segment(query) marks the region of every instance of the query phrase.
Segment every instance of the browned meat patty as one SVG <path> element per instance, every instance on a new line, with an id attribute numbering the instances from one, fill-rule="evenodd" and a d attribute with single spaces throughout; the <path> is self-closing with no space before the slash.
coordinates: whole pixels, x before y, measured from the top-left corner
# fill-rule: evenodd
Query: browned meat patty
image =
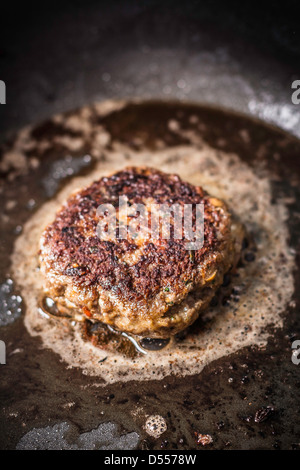
<path id="1" fill-rule="evenodd" d="M 240 248 L 240 241 L 234 229 L 230 214 L 223 202 L 210 196 L 201 188 L 182 181 L 177 175 L 161 173 L 153 168 L 128 168 L 100 180 L 72 195 L 57 214 L 54 222 L 46 228 L 41 238 L 40 253 L 41 270 L 46 277 L 48 293 L 59 305 L 78 310 L 94 321 L 99 321 L 126 332 L 147 337 L 168 337 L 184 329 L 193 322 L 207 305 L 222 282 L 224 274 L 234 265 Z M 100 204 L 111 204 L 116 208 L 117 218 L 121 219 L 118 209 L 119 196 L 127 196 L 129 206 L 140 203 L 149 208 L 151 204 L 194 204 L 204 203 L 204 245 L 198 250 L 187 250 L 185 232 L 182 239 L 176 239 L 171 224 L 170 239 L 165 239 L 162 234 L 156 239 L 144 237 L 102 240 L 98 237 L 97 226 L 100 220 L 96 210 Z M 135 219 L 139 214 L 135 212 L 130 216 Z M 195 229 L 195 211 L 193 222 Z"/>

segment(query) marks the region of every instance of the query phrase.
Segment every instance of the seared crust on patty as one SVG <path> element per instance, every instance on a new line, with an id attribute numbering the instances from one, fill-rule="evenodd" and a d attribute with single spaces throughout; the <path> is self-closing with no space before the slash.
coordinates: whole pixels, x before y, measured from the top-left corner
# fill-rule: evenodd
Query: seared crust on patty
<path id="1" fill-rule="evenodd" d="M 174 334 L 190 325 L 207 305 L 222 281 L 224 275 L 233 265 L 239 248 L 228 210 L 223 202 L 210 196 L 201 188 L 182 181 L 179 176 L 143 167 L 132 167 L 103 178 L 71 196 L 58 213 L 53 223 L 46 228 L 41 239 L 40 252 L 41 270 L 46 276 L 49 295 L 61 305 L 78 309 L 91 319 L 108 324 L 120 330 L 139 335 L 157 337 L 166 337 Z M 120 196 L 126 196 L 129 204 L 144 204 L 147 208 L 152 204 L 204 204 L 204 244 L 199 250 L 186 250 L 186 238 L 176 239 L 171 228 L 170 239 L 135 239 L 131 237 L 125 239 L 101 240 L 97 234 L 98 217 L 97 209 L 100 204 L 111 204 L 117 209 Z"/>

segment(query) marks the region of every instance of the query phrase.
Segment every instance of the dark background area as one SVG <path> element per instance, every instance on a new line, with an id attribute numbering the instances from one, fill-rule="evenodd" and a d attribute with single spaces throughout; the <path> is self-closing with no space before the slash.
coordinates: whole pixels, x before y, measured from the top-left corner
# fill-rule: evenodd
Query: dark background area
<path id="1" fill-rule="evenodd" d="M 95 100 L 118 97 L 171 98 L 202 102 L 228 107 L 257 116 L 284 127 L 297 134 L 299 126 L 298 116 L 290 116 L 299 110 L 291 105 L 290 98 L 291 81 L 300 77 L 300 54 L 299 1 L 293 0 L 275 2 L 195 1 L 184 2 L 175 0 L 159 1 L 155 0 L 141 1 L 78 1 L 30 3 L 8 2 L 1 6 L 0 51 L 0 78 L 7 83 L 7 105 L 0 108 L 1 134 L 30 122 L 45 118 L 55 112 L 67 110 Z M 289 106 L 285 114 L 275 107 L 280 103 Z"/>

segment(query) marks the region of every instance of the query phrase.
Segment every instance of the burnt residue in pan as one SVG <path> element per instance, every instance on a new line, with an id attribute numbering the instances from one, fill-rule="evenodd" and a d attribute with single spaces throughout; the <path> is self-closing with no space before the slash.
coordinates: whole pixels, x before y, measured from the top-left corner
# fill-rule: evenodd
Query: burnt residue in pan
<path id="1" fill-rule="evenodd" d="M 87 376 L 79 369 L 69 368 L 51 351 L 43 348 L 39 338 L 32 338 L 24 327 L 23 318 L 26 307 L 16 284 L 10 282 L 10 257 L 14 241 L 28 217 L 73 175 L 90 171 L 94 162 L 105 158 L 89 145 L 92 139 L 88 131 L 80 128 L 71 130 L 65 122 L 73 121 L 75 126 L 81 111 L 66 114 L 64 122 L 49 121 L 37 126 L 19 141 L 12 140 L 3 145 L 1 195 L 2 218 L 0 255 L 1 259 L 1 283 L 7 287 L 9 300 L 13 295 L 20 301 L 16 307 L 21 309 L 11 322 L 1 323 L 0 339 L 5 341 L 7 348 L 7 364 L 1 366 L 1 399 L 0 448 L 15 448 L 22 437 L 34 429 L 52 427 L 60 423 L 72 423 L 71 441 L 78 442 L 78 436 L 109 422 L 117 424 L 116 437 L 131 435 L 135 446 L 146 449 L 198 449 L 202 446 L 199 434 L 212 436 L 212 442 L 203 448 L 218 449 L 230 448 L 235 449 L 291 449 L 299 447 L 299 368 L 291 360 L 291 343 L 300 337 L 298 312 L 300 272 L 295 273 L 295 296 L 286 313 L 285 328 L 272 334 L 266 349 L 248 348 L 211 363 L 198 375 L 181 378 L 170 376 L 160 381 L 118 383 L 101 387 L 98 378 Z M 290 210 L 289 226 L 291 246 L 295 249 L 299 264 L 299 168 L 300 142 L 290 136 L 256 121 L 220 110 L 180 104 L 143 103 L 127 105 L 104 116 L 98 116 L 96 107 L 88 108 L 93 129 L 101 127 L 103 140 L 107 131 L 107 146 L 118 140 L 135 149 L 144 144 L 153 150 L 162 140 L 169 146 L 180 144 L 181 137 L 169 129 L 168 122 L 176 117 L 184 130 L 193 127 L 190 116 L 197 116 L 198 127 L 203 122 L 201 137 L 213 147 L 235 152 L 262 174 L 271 169 L 274 173 L 274 198 L 285 198 Z M 146 416 L 163 416 L 167 429 L 157 439 L 145 431 Z M 245 262 L 251 262 L 251 252 L 245 245 Z M 1 318 L 7 317 L 7 305 L 3 304 Z M 45 183 L 49 175 L 55 180 L 52 186 Z M 227 278 L 224 289 L 230 284 Z M 25 149 L 25 159 L 20 149 Z M 239 293 L 230 292 L 231 297 Z"/>

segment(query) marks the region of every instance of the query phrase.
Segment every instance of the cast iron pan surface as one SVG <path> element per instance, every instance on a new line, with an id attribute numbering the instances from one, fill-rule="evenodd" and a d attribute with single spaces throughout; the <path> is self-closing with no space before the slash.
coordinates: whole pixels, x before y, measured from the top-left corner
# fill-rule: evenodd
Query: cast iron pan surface
<path id="1" fill-rule="evenodd" d="M 97 3 L 87 6 L 80 2 L 69 2 L 58 7 L 52 4 L 29 14 L 22 10 L 16 19 L 14 5 L 6 6 L 0 53 L 1 75 L 7 86 L 7 104 L 0 109 L 3 159 L 15 141 L 15 130 L 34 122 L 32 136 L 37 142 L 44 138 L 52 140 L 58 135 L 74 138 L 64 126 L 54 126 L 50 118 L 55 112 L 66 112 L 96 101 L 138 97 L 144 99 L 164 99 L 130 104 L 102 120 L 101 125 L 117 140 L 129 146 L 137 134 L 143 136 L 143 144 L 151 149 L 157 136 L 170 147 L 183 142 L 168 130 L 167 122 L 175 116 L 187 130 L 190 125 L 187 116 L 195 113 L 206 126 L 201 138 L 213 148 L 218 150 L 218 142 L 223 142 L 222 150 L 236 153 L 254 168 L 265 167 L 276 176 L 273 182 L 274 198 L 288 198 L 290 243 L 295 250 L 299 266 L 299 165 L 300 143 L 295 137 L 267 124 L 272 123 L 300 137 L 300 109 L 291 103 L 291 82 L 299 77 L 300 54 L 296 2 L 279 2 L 262 15 L 261 5 L 223 7 L 217 2 L 191 3 L 150 1 L 143 4 L 131 2 Z M 70 154 L 70 149 L 53 144 L 47 151 L 28 155 L 29 171 L 7 167 L 1 175 L 1 205 L 3 218 L 0 250 L 2 291 L 12 313 L 10 322 L 0 327 L 0 338 L 7 344 L 7 365 L 1 365 L 0 385 L 1 391 L 0 448 L 13 450 L 27 434 L 26 448 L 64 448 L 66 441 L 87 448 L 170 449 L 298 449 L 300 436 L 299 369 L 291 360 L 291 343 L 300 337 L 299 310 L 299 270 L 295 271 L 295 300 L 284 314 L 284 329 L 271 332 L 266 350 L 248 348 L 213 362 L 198 375 L 186 378 L 168 377 L 160 381 L 134 382 L 95 387 L 96 379 L 85 375 L 78 369 L 69 369 L 59 356 L 44 348 L 40 340 L 29 335 L 23 323 L 26 305 L 15 282 L 11 283 L 10 258 L 15 240 L 28 218 L 71 179 L 67 165 L 55 184 L 45 189 L 41 182 L 55 162 L 60 162 Z M 169 429 L 158 439 L 150 438 L 144 431 L 144 420 L 131 412 L 140 407 L 149 415 L 161 414 L 165 419 Z M 90 151 L 90 143 L 85 141 L 77 151 L 72 151 L 76 176 L 93 170 L 95 159 L 82 160 Z M 205 447 L 197 444 L 195 433 L 211 434 L 214 443 Z M 245 141 L 239 132 L 243 128 L 252 134 L 251 143 Z M 2 299 L 1 318 L 7 318 L 7 308 Z M 7 201 L 14 199 L 17 203 L 8 210 Z M 184 105 L 171 100 L 190 102 Z M 193 102 L 205 104 L 196 107 Z"/>
<path id="2" fill-rule="evenodd" d="M 26 447 L 52 447 L 55 434 L 55 447 L 64 447 L 64 433 L 74 444 L 83 433 L 91 446 L 93 434 L 85 434 L 98 429 L 97 447 L 159 449 L 199 449 L 194 433 L 210 434 L 213 438 L 213 449 L 244 449 L 297 448 L 299 433 L 299 369 L 291 360 L 291 342 L 299 335 L 299 319 L 297 313 L 299 298 L 299 271 L 295 275 L 295 303 L 284 314 L 284 329 L 272 332 L 266 349 L 248 348 L 211 363 L 201 374 L 187 377 L 168 377 L 160 381 L 118 383 L 103 387 L 96 387 L 97 379 L 82 374 L 80 369 L 69 369 L 59 356 L 41 346 L 41 340 L 29 336 L 22 319 L 27 305 L 21 302 L 22 315 L 17 312 L 17 305 L 12 309 L 16 321 L 1 327 L 1 337 L 7 345 L 7 364 L 1 367 L 1 448 L 15 448 L 22 436 L 35 429 L 26 440 Z M 201 137 L 213 148 L 218 148 L 217 141 L 229 152 L 235 152 L 257 170 L 265 166 L 281 179 L 274 178 L 273 186 L 274 198 L 288 197 L 290 214 L 289 223 L 291 246 L 299 250 L 299 220 L 294 215 L 299 209 L 299 172 L 297 161 L 300 149 L 300 141 L 278 130 L 243 116 L 215 109 L 175 103 L 148 102 L 131 104 L 102 118 L 95 117 L 95 124 L 101 124 L 112 137 L 112 146 L 115 140 L 131 147 L 135 145 L 135 137 L 140 135 L 146 148 L 152 149 L 159 136 L 169 147 L 185 143 L 168 129 L 168 122 L 176 116 L 182 128 L 188 129 L 190 125 L 188 118 L 191 114 L 207 125 Z M 15 238 L 28 218 L 50 195 L 41 183 L 55 159 L 60 160 L 70 154 L 70 149 L 53 143 L 53 147 L 37 155 L 36 147 L 27 152 L 28 160 L 34 155 L 41 163 L 23 174 L 11 177 L 9 171 L 3 177 L 2 207 L 6 207 L 6 201 L 13 199 L 17 201 L 2 227 L 1 239 L 2 279 L 7 279 L 10 267 L 10 256 Z M 37 145 L 45 136 L 53 142 L 56 135 L 63 135 L 73 139 L 74 135 L 63 124 L 55 126 L 51 119 L 31 129 L 31 134 Z M 158 415 L 165 417 L 168 429 L 158 440 L 146 435 L 144 428 L 144 415 Z M 89 141 L 82 139 L 82 146 L 73 155 L 74 160 L 90 153 Z M 93 159 L 87 164 L 77 168 L 76 173 L 91 171 Z M 66 172 L 59 181 L 59 185 L 50 189 L 55 192 L 70 178 Z M 247 144 L 242 137 L 241 129 L 246 129 L 253 138 Z M 9 285 L 11 295 L 19 296 L 18 285 Z M 139 408 L 143 409 L 143 417 L 133 412 Z M 4 153 L 8 151 L 13 141 L 3 147 Z M 279 151 L 281 158 L 274 158 L 274 154 Z"/>

